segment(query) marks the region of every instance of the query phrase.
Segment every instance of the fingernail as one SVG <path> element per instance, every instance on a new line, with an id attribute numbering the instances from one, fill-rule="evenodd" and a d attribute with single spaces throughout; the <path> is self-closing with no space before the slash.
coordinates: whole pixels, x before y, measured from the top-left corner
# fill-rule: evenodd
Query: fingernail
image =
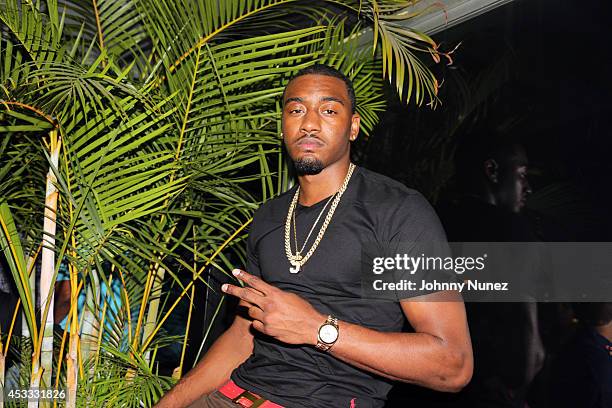
<path id="1" fill-rule="evenodd" d="M 232 272 L 233 275 L 237 277 L 240 276 L 241 272 L 239 269 L 234 269 Z"/>
<path id="2" fill-rule="evenodd" d="M 228 288 L 228 284 L 223 284 L 221 288 L 223 292 L 226 292 Z"/>

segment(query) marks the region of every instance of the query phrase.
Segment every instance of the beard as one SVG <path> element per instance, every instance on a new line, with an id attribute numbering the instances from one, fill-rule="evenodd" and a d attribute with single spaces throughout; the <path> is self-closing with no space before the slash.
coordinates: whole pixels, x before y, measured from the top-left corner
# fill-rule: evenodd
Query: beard
<path id="1" fill-rule="evenodd" d="M 324 169 L 324 165 L 319 159 L 308 157 L 304 158 L 299 158 L 293 162 L 298 175 L 315 175 L 320 173 Z"/>

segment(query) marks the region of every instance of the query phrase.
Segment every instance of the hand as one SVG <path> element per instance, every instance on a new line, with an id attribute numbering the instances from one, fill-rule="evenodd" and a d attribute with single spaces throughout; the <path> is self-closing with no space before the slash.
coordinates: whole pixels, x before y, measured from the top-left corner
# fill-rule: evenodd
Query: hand
<path id="1" fill-rule="evenodd" d="M 249 286 L 241 287 L 229 284 L 222 285 L 222 291 L 243 300 L 248 304 L 248 314 L 253 319 L 252 324 L 253 328 L 286 344 L 305 344 L 316 345 L 318 330 L 327 317 L 320 313 L 308 302 L 299 296 L 282 290 L 268 284 L 259 278 L 240 270 L 236 269 L 231 273 Z"/>

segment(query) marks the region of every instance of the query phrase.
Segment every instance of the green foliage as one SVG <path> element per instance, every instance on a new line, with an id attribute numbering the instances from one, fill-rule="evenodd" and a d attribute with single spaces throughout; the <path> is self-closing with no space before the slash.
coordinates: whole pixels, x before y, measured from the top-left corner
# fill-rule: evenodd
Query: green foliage
<path id="1" fill-rule="evenodd" d="M 42 241 L 45 204 L 45 174 L 54 175 L 59 193 L 59 207 L 50 209 L 57 216 L 52 282 L 62 266 L 70 272 L 74 299 L 83 292 L 87 305 L 79 320 L 79 338 L 67 336 L 55 349 L 54 379 L 67 385 L 65 357 L 70 344 L 78 340 L 78 403 L 114 406 L 151 406 L 174 381 L 156 372 L 156 352 L 173 339 L 161 328 L 180 300 L 168 299 L 161 290 L 164 279 L 174 279 L 183 299 L 191 295 L 190 287 L 212 268 L 227 272 L 244 259 L 244 233 L 258 204 L 284 191 L 291 184 L 281 149 L 279 98 L 290 77 L 299 69 L 321 61 L 339 67 L 353 79 L 364 133 L 370 133 L 385 105 L 381 90 L 386 77 L 406 99 L 436 104 L 438 82 L 413 52 L 424 51 L 439 59 L 435 42 L 399 23 L 407 5 L 394 1 L 203 0 L 52 0 L 42 1 L 0 0 L 0 192 L 3 196 L 1 245 L 19 288 L 35 354 L 44 335 L 36 318 L 28 277 Z M 111 287 L 113 282 L 121 282 L 120 305 L 116 308 L 101 286 Z M 50 166 L 54 148 L 59 148 L 59 165 Z M 367 27 L 374 27 L 374 43 L 367 41 Z M 48 135 L 51 129 L 60 133 L 57 145 Z"/>

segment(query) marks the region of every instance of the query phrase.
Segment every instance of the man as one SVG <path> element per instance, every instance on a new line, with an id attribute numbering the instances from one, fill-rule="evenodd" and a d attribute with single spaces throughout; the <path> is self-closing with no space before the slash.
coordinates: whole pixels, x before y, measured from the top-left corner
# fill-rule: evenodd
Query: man
<path id="1" fill-rule="evenodd" d="M 245 288 L 224 284 L 224 292 L 239 298 L 245 313 L 237 315 L 233 324 L 216 342 L 201 362 L 178 383 L 159 403 L 157 407 L 227 407 L 250 406 L 252 400 L 261 406 L 317 407 L 382 407 L 392 379 L 409 382 L 444 391 L 458 391 L 470 380 L 472 369 L 472 354 L 463 302 L 456 292 L 439 292 L 433 295 L 438 302 L 409 301 L 397 302 L 367 300 L 361 296 L 361 250 L 363 243 L 374 241 L 386 244 L 408 241 L 446 239 L 436 215 L 421 195 L 385 177 L 353 166 L 350 161 L 350 143 L 358 136 L 360 119 L 355 110 L 355 97 L 351 82 L 339 71 L 323 65 L 316 65 L 299 72 L 288 84 L 283 95 L 282 127 L 286 149 L 296 168 L 299 186 L 262 206 L 257 212 L 249 235 L 247 272 L 235 270 L 234 275 L 245 283 Z M 401 333 L 405 315 L 415 332 Z"/>
<path id="2" fill-rule="evenodd" d="M 527 176 L 528 162 L 525 150 L 519 143 L 494 131 L 484 130 L 469 135 L 458 148 L 456 160 L 458 183 L 461 189 L 461 195 L 455 205 L 440 212 L 450 242 L 534 242 L 539 240 L 523 213 L 527 197 L 532 192 Z M 462 401 L 462 406 L 473 408 L 524 407 L 527 393 L 534 379 L 543 366 L 545 353 L 540 333 L 537 302 L 527 301 L 523 302 L 468 303 L 469 324 L 475 352 L 475 368 L 473 381 L 462 393 L 452 398 L 451 406 L 459 406 L 457 401 Z M 525 255 L 512 259 L 516 277 L 538 273 L 537 258 Z"/>
<path id="3" fill-rule="evenodd" d="M 471 134 L 469 138 L 461 143 L 457 151 L 456 166 L 457 180 L 460 190 L 460 196 L 454 206 L 442 212 L 444 225 L 450 241 L 511 242 L 531 242 L 539 240 L 521 213 L 532 190 L 527 178 L 528 162 L 524 148 L 519 144 L 495 132 L 483 131 Z"/>
<path id="4" fill-rule="evenodd" d="M 572 305 L 579 324 L 578 330 L 570 341 L 565 346 L 553 366 L 552 375 L 553 379 L 549 390 L 553 406 L 561 408 L 579 407 L 590 408 L 606 408 L 612 406 L 612 302 L 603 303 L 576 303 Z"/>

